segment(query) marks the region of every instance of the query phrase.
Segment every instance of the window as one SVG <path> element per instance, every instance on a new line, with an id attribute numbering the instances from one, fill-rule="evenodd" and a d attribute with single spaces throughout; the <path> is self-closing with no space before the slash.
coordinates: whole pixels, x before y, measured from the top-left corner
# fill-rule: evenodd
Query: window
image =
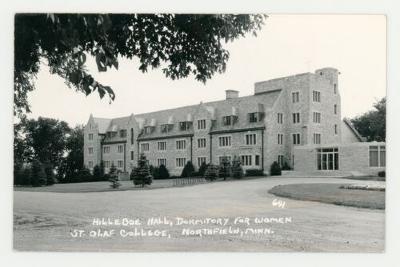
<path id="1" fill-rule="evenodd" d="M 179 140 L 177 141 L 176 142 L 176 148 L 177 150 L 181 150 L 186 149 L 186 140 Z"/>
<path id="2" fill-rule="evenodd" d="M 173 125 L 171 124 L 162 124 L 161 126 L 160 124 L 160 129 L 162 133 L 167 133 L 172 129 Z"/>
<path id="3" fill-rule="evenodd" d="M 118 145 L 118 153 L 123 153 L 124 149 L 123 145 Z"/>
<path id="4" fill-rule="evenodd" d="M 165 167 L 166 165 L 166 159 L 164 158 L 159 158 L 161 159 L 157 159 L 157 162 L 158 166 L 164 165 Z"/>
<path id="5" fill-rule="evenodd" d="M 321 113 L 317 112 L 313 112 L 313 122 L 316 123 L 321 123 Z"/>
<path id="6" fill-rule="evenodd" d="M 223 125 L 226 126 L 231 125 L 232 123 L 232 121 L 231 116 L 224 116 L 222 119 Z"/>
<path id="7" fill-rule="evenodd" d="M 282 167 L 284 163 L 284 156 L 282 155 L 278 155 L 278 164 Z"/>
<path id="8" fill-rule="evenodd" d="M 120 130 L 120 136 L 121 138 L 125 138 L 127 136 L 127 132 L 124 128 L 123 130 Z"/>
<path id="9" fill-rule="evenodd" d="M 134 142 L 134 132 L 132 127 L 131 129 L 131 143 L 133 146 Z"/>
<path id="10" fill-rule="evenodd" d="M 88 134 L 88 138 L 89 140 L 93 140 L 93 133 L 89 133 L 91 134 Z"/>
<path id="11" fill-rule="evenodd" d="M 249 122 L 251 123 L 258 122 L 260 119 L 260 113 L 256 112 L 252 112 L 254 113 L 249 113 Z"/>
<path id="12" fill-rule="evenodd" d="M 88 161 L 88 166 L 89 168 L 93 168 L 93 161 Z"/>
<path id="13" fill-rule="evenodd" d="M 204 119 L 196 121 L 198 122 L 198 128 L 199 130 L 204 129 L 206 129 L 206 120 Z"/>
<path id="14" fill-rule="evenodd" d="M 314 133 L 313 136 L 313 143 L 316 144 L 321 144 L 321 134 L 317 133 Z"/>
<path id="15" fill-rule="evenodd" d="M 278 144 L 281 145 L 283 144 L 283 134 L 279 134 L 277 135 L 278 137 Z"/>
<path id="16" fill-rule="evenodd" d="M 338 170 L 339 168 L 339 157 L 338 148 L 319 148 L 321 149 L 317 149 L 317 169 L 320 170 Z"/>
<path id="17" fill-rule="evenodd" d="M 153 131 L 154 127 L 152 126 L 145 126 L 144 129 L 144 134 L 151 134 Z"/>
<path id="18" fill-rule="evenodd" d="M 294 134 L 292 135 L 293 139 L 293 144 L 295 145 L 299 145 L 300 143 L 300 134 L 296 133 L 298 134 Z"/>
<path id="19" fill-rule="evenodd" d="M 103 153 L 106 154 L 110 153 L 110 147 L 108 146 L 104 146 L 103 149 Z"/>
<path id="20" fill-rule="evenodd" d="M 279 124 L 283 124 L 283 113 L 277 113 L 277 123 Z"/>
<path id="21" fill-rule="evenodd" d="M 245 135 L 246 145 L 256 145 L 256 134 L 247 134 Z"/>
<path id="22" fill-rule="evenodd" d="M 337 92 L 337 85 L 335 82 L 333 86 L 334 86 L 334 94 L 338 93 Z"/>
<path id="23" fill-rule="evenodd" d="M 299 102 L 299 92 L 292 92 L 292 102 L 295 103 Z"/>
<path id="24" fill-rule="evenodd" d="M 184 167 L 186 163 L 186 158 L 176 158 L 176 167 Z"/>
<path id="25" fill-rule="evenodd" d="M 336 136 L 338 133 L 337 124 L 335 124 L 334 127 L 334 132 Z"/>
<path id="26" fill-rule="evenodd" d="M 93 147 L 89 147 L 88 150 L 88 154 L 93 154 Z"/>
<path id="27" fill-rule="evenodd" d="M 110 168 L 111 164 L 110 166 L 110 161 L 104 161 L 104 167 L 106 168 Z"/>
<path id="28" fill-rule="evenodd" d="M 219 163 L 220 165 L 225 161 L 231 162 L 231 156 L 220 156 L 219 159 Z"/>
<path id="29" fill-rule="evenodd" d="M 294 124 L 299 123 L 300 123 L 300 113 L 294 113 L 292 114 L 293 118 L 293 122 Z"/>
<path id="30" fill-rule="evenodd" d="M 158 142 L 158 150 L 161 151 L 165 151 L 166 149 L 166 142 L 164 141 L 162 142 Z"/>
<path id="31" fill-rule="evenodd" d="M 251 166 L 252 164 L 252 156 L 250 155 L 242 155 L 241 158 L 241 164 L 244 166 Z"/>
<path id="32" fill-rule="evenodd" d="M 200 138 L 198 139 L 197 140 L 198 144 L 198 148 L 205 148 L 206 146 L 206 138 Z"/>
<path id="33" fill-rule="evenodd" d="M 183 121 L 185 122 L 180 122 L 179 125 L 180 125 L 180 129 L 181 131 L 185 131 L 190 130 L 192 123 L 193 122 L 187 121 Z"/>
<path id="34" fill-rule="evenodd" d="M 198 167 L 200 167 L 203 163 L 206 164 L 206 157 L 198 157 L 197 159 L 198 163 Z"/>
<path id="35" fill-rule="evenodd" d="M 224 147 L 231 146 L 231 136 L 222 136 L 220 137 L 219 138 L 219 145 L 220 147 Z"/>
<path id="36" fill-rule="evenodd" d="M 259 155 L 255 155 L 255 165 L 258 166 L 260 165 L 260 156 Z"/>
<path id="37" fill-rule="evenodd" d="M 318 91 L 313 91 L 313 101 L 316 102 L 321 102 L 321 93 Z"/>
<path id="38" fill-rule="evenodd" d="M 370 146 L 369 149 L 369 158 L 370 164 L 369 162 L 370 167 L 385 167 L 386 160 L 385 153 L 385 146 Z"/>
<path id="39" fill-rule="evenodd" d="M 117 164 L 118 168 L 123 168 L 123 161 L 122 160 L 118 160 Z"/>
<path id="40" fill-rule="evenodd" d="M 131 151 L 131 161 L 135 160 L 134 159 L 134 151 Z"/>
<path id="41" fill-rule="evenodd" d="M 141 150 L 142 152 L 147 151 L 149 151 L 149 143 L 142 143 L 141 146 Z"/>

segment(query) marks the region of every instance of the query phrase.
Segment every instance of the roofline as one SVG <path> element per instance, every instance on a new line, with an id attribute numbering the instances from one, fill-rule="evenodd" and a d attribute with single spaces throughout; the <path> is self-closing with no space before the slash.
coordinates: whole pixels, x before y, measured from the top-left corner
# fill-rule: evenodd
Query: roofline
<path id="1" fill-rule="evenodd" d="M 365 137 L 362 137 L 360 134 L 355 128 L 349 119 L 345 118 L 343 120 L 345 123 L 355 135 L 360 142 L 366 142 Z"/>

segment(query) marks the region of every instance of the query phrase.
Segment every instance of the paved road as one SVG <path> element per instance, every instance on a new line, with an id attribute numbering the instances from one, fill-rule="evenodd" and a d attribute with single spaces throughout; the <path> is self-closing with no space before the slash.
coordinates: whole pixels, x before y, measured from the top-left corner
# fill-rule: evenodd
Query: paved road
<path id="1" fill-rule="evenodd" d="M 320 182 L 339 183 L 361 183 L 357 181 L 332 178 L 284 178 L 278 177 L 239 181 L 219 182 L 186 187 L 136 191 L 85 193 L 14 192 L 14 249 L 21 250 L 79 251 L 306 251 L 353 252 L 379 252 L 384 250 L 384 211 L 345 207 L 313 202 L 293 200 L 278 198 L 285 202 L 285 207 L 281 208 L 271 205 L 276 196 L 268 194 L 268 190 L 276 185 L 294 183 L 316 183 Z M 143 224 L 151 217 L 165 217 L 175 225 L 143 226 L 136 226 L 145 230 L 164 230 L 168 237 L 121 237 L 121 229 L 127 233 L 134 230 L 135 226 L 108 226 L 99 227 L 91 225 L 94 218 L 121 218 L 139 219 Z M 226 225 L 220 225 L 216 222 L 196 226 L 178 225 L 176 217 L 196 219 L 215 218 L 228 219 Z M 240 233 L 218 233 L 211 235 L 192 231 L 193 236 L 182 236 L 182 230 L 187 228 L 191 230 L 202 229 L 216 231 L 215 228 L 228 230 L 229 226 L 231 230 L 239 229 Z M 255 218 L 289 218 L 292 222 L 278 223 L 254 224 Z M 114 235 L 110 237 L 89 237 L 90 231 L 98 229 L 103 233 L 115 229 Z M 75 229 L 84 231 L 85 236 L 73 238 L 70 233 Z M 249 218 L 250 226 L 244 221 L 234 221 L 238 217 Z M 254 233 L 261 229 L 269 229 L 262 233 Z"/>

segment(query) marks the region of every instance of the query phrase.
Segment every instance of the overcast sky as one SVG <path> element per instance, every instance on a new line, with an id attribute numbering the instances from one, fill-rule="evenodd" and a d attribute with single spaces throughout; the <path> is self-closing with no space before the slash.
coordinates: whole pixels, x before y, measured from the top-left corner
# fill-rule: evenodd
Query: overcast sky
<path id="1" fill-rule="evenodd" d="M 255 82 L 306 72 L 314 72 L 315 68 L 332 67 L 340 70 L 339 83 L 342 105 L 342 117 L 354 117 L 372 108 L 373 103 L 386 95 L 386 20 L 384 16 L 376 15 L 270 15 L 258 37 L 248 36 L 225 45 L 231 54 L 225 74 L 217 74 L 205 84 L 197 81 L 191 77 L 176 81 L 165 78 L 161 70 L 151 70 L 144 74 L 139 71 L 137 61 L 120 60 L 119 70 L 110 70 L 105 73 L 98 73 L 93 60 L 88 61 L 89 71 L 103 84 L 111 86 L 116 94 L 116 100 L 110 104 L 107 98 L 100 100 L 96 92 L 88 97 L 67 87 L 61 79 L 54 75 L 50 75 L 47 66 L 42 66 L 36 84 L 36 90 L 28 95 L 32 111 L 29 117 L 43 116 L 65 120 L 72 126 L 86 123 L 91 112 L 94 116 L 110 118 L 153 111 L 210 101 L 224 99 L 226 89 L 235 89 L 240 91 L 240 96 L 253 94 Z"/>

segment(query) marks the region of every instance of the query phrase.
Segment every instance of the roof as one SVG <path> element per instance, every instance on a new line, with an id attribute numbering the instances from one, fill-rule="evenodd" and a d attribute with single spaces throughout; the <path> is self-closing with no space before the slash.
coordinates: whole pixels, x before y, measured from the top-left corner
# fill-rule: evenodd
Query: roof
<path id="1" fill-rule="evenodd" d="M 350 120 L 346 118 L 344 118 L 343 121 L 349 128 L 354 134 L 360 142 L 365 142 L 366 140 L 366 138 L 361 136 L 360 133 L 356 130 L 354 126 Z"/>
<path id="2" fill-rule="evenodd" d="M 106 132 L 106 131 L 109 126 L 111 119 L 103 118 L 99 118 L 93 117 L 94 122 L 97 124 L 99 132 L 100 133 L 102 134 Z"/>

